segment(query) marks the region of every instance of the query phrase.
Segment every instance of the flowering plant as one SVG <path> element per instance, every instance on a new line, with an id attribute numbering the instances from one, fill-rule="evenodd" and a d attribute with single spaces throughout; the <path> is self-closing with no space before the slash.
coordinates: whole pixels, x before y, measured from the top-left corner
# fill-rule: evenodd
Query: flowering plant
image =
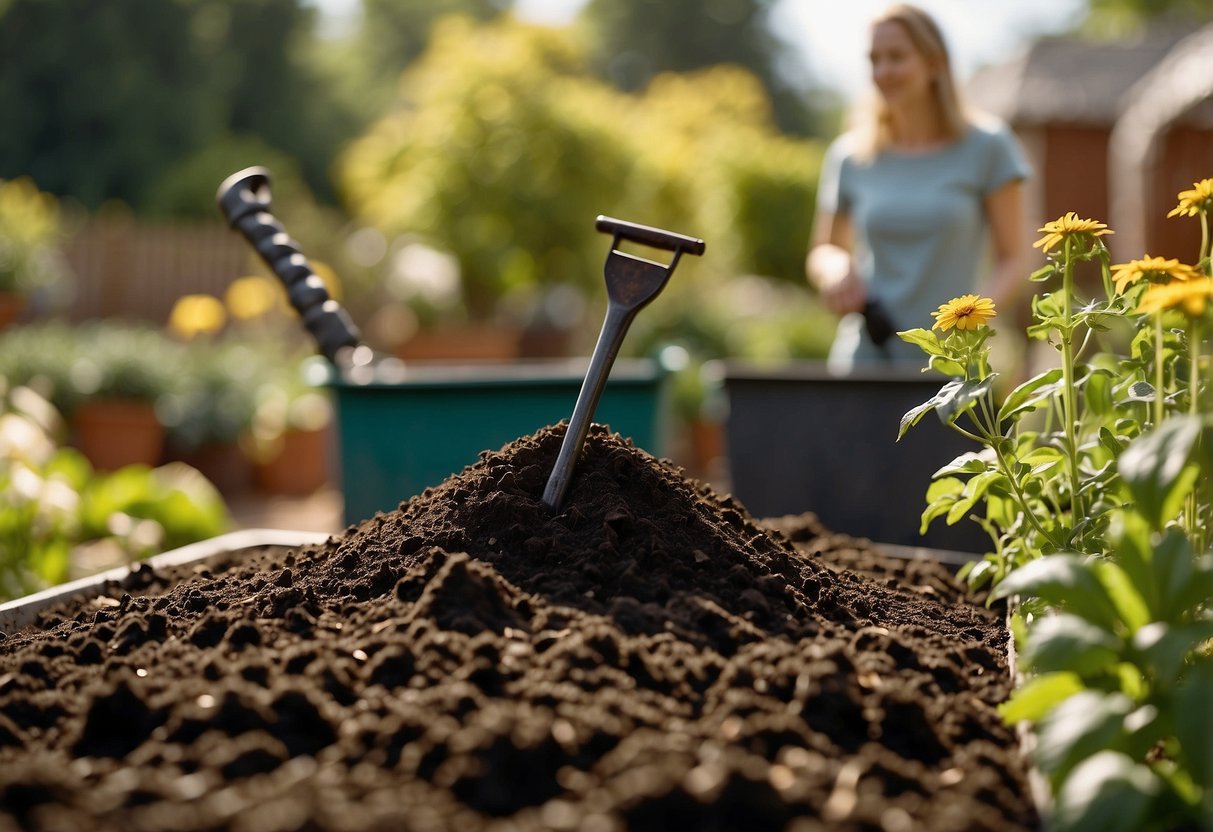
<path id="1" fill-rule="evenodd" d="M 1055 799 L 1051 829 L 1213 829 L 1213 604 L 1213 562 L 1208 531 L 1213 515 L 1213 420 L 1208 415 L 1208 355 L 1203 351 L 1212 294 L 1208 216 L 1213 207 L 1213 178 L 1181 193 L 1171 216 L 1199 216 L 1203 234 L 1196 265 L 1150 255 L 1113 266 L 1102 238 L 1114 232 L 1102 223 L 1071 213 L 1045 225 L 1036 244 L 1050 261 L 1030 278 L 1060 285 L 1033 298 L 1029 336 L 1054 345 L 1060 363 L 1020 384 L 1000 399 L 988 347 L 995 304 L 973 294 L 940 305 L 933 328 L 898 333 L 927 353 L 929 367 L 951 377 L 936 396 L 904 415 L 898 438 L 930 411 L 981 446 L 937 470 L 927 496 L 922 528 L 941 516 L 951 525 L 970 515 L 991 535 L 994 550 L 963 571 L 972 585 L 993 584 L 991 599 L 1019 599 L 1014 625 L 1024 668 L 1031 677 L 1003 708 L 1007 720 L 1035 723 L 1037 765 L 1050 781 Z M 1083 261 L 1098 265 L 1103 297 L 1080 298 L 1074 272 Z M 1102 337 L 1128 331 L 1126 349 L 1096 351 Z"/>

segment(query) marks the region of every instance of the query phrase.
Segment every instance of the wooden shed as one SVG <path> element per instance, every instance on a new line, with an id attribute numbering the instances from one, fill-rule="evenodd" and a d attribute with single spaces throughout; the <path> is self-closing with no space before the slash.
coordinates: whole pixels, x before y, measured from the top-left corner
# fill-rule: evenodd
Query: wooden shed
<path id="1" fill-rule="evenodd" d="M 1131 259 L 1146 253 L 1194 262 L 1200 241 L 1199 223 L 1191 219 L 1166 219 L 1167 212 L 1176 205 L 1176 195 L 1199 179 L 1213 177 L 1213 26 L 1145 31 L 1129 41 L 1097 42 L 1068 37 L 1041 39 L 1015 61 L 983 69 L 971 80 L 966 94 L 973 105 L 1007 120 L 1019 137 L 1036 171 L 1027 191 L 1026 209 L 1031 230 L 1068 211 L 1107 222 L 1117 233 L 1107 240 L 1115 259 Z"/>

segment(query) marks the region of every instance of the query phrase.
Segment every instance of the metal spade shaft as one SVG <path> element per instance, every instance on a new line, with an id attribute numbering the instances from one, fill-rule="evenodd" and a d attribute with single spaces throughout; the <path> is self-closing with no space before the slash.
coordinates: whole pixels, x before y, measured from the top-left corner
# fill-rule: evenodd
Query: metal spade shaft
<path id="1" fill-rule="evenodd" d="M 542 501 L 553 510 L 559 510 L 570 485 L 575 465 L 598 403 L 625 335 L 636 314 L 664 288 L 683 253 L 701 255 L 706 248 L 703 240 L 599 215 L 595 227 L 600 231 L 613 234 L 613 241 L 604 266 L 605 279 L 608 293 L 608 309 L 555 464 L 546 486 Z M 668 266 L 617 250 L 622 239 L 674 252 Z"/>

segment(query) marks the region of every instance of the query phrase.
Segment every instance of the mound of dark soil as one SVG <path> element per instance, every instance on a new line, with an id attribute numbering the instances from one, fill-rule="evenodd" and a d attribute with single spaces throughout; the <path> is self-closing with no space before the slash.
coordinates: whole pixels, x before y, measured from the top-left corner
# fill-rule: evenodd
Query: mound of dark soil
<path id="1" fill-rule="evenodd" d="M 0 830 L 531 830 L 1017 830 L 1037 824 L 1014 736 L 994 712 L 1011 688 L 1001 615 L 974 602 L 941 566 L 888 562 L 862 542 L 829 534 L 810 516 L 756 523 L 740 504 L 683 478 L 680 471 L 597 427 L 590 434 L 563 512 L 551 514 L 540 499 L 564 431 L 560 426 L 517 441 L 441 485 L 316 547 L 242 554 L 231 563 L 164 576 L 142 567 L 105 595 L 46 613 L 38 626 L 0 640 Z"/>

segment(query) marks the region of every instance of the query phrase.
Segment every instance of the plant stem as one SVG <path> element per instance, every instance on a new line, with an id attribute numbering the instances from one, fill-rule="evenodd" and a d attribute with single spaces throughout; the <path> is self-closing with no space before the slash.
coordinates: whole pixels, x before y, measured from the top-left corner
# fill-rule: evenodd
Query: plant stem
<path id="1" fill-rule="evenodd" d="M 1194 418 L 1199 417 L 1199 366 L 1203 334 L 1202 320 L 1198 317 L 1191 318 L 1188 334 L 1189 338 L 1189 414 Z M 1204 552 L 1204 531 L 1198 519 L 1199 488 L 1194 488 L 1187 496 L 1186 503 L 1185 518 L 1189 539 L 1197 552 Z M 1198 435 L 1197 444 L 1202 440 Z"/>
<path id="2" fill-rule="evenodd" d="M 1160 309 L 1154 313 L 1155 358 L 1155 392 L 1153 404 L 1154 418 L 1154 426 L 1157 430 L 1163 419 L 1164 391 L 1163 340 L 1162 313 Z"/>
<path id="3" fill-rule="evenodd" d="M 1071 526 L 1076 525 L 1083 514 L 1079 490 L 1078 452 L 1076 434 L 1077 408 L 1075 389 L 1075 377 L 1073 341 L 1072 307 L 1074 298 L 1074 258 L 1072 254 L 1073 237 L 1065 240 L 1063 280 L 1063 325 L 1061 330 L 1063 382 L 1063 413 L 1066 445 L 1069 458 L 1071 497 Z"/>
<path id="4" fill-rule="evenodd" d="M 1008 462 L 996 442 L 992 442 L 991 446 L 995 453 L 1000 468 L 1010 484 L 1018 503 L 1031 524 L 1044 539 L 1056 550 L 1060 550 L 1061 546 L 1041 525 L 1031 508 Z"/>

